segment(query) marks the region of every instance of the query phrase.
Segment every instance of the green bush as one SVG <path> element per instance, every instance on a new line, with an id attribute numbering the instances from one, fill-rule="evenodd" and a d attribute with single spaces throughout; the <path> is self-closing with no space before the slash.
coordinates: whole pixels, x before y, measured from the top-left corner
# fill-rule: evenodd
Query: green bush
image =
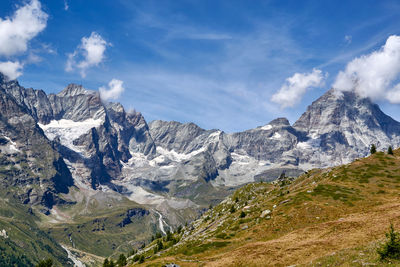
<path id="1" fill-rule="evenodd" d="M 380 248 L 377 249 L 377 253 L 379 254 L 381 260 L 390 259 L 400 259 L 400 237 L 399 233 L 395 231 L 393 226 L 391 223 L 389 231 L 385 234 L 387 238 L 387 241 L 383 244 L 382 244 Z"/>
<path id="2" fill-rule="evenodd" d="M 244 218 L 246 215 L 246 214 L 243 210 L 240 214 L 240 218 Z"/>

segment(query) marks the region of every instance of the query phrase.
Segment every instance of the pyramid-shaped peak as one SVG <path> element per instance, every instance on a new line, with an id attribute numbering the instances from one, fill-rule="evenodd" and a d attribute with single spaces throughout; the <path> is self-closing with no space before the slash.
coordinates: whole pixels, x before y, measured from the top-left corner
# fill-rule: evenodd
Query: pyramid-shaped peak
<path id="1" fill-rule="evenodd" d="M 335 89 L 331 89 L 311 104 L 298 120 L 292 125 L 297 129 L 309 132 L 310 131 L 322 133 L 327 132 L 338 131 L 338 127 L 347 128 L 355 128 L 365 126 L 365 129 L 380 128 L 390 122 L 397 125 L 399 124 L 381 111 L 378 105 L 373 103 L 369 98 L 363 97 L 352 91 L 339 91 Z"/>

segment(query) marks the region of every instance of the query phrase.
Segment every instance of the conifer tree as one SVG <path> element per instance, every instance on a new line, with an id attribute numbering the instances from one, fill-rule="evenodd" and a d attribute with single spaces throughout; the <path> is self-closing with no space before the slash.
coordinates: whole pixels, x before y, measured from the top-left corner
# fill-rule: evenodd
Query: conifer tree
<path id="1" fill-rule="evenodd" d="M 390 155 L 393 155 L 393 151 L 391 146 L 389 146 L 388 149 L 387 153 Z"/>
<path id="2" fill-rule="evenodd" d="M 400 237 L 399 233 L 395 231 L 393 226 L 391 223 L 389 231 L 385 234 L 387 238 L 387 240 L 381 247 L 377 249 L 377 251 L 381 259 L 381 260 L 390 259 L 400 259 Z"/>
<path id="3" fill-rule="evenodd" d="M 376 153 L 376 148 L 375 144 L 372 144 L 370 149 L 370 153 L 372 154 Z"/>
<path id="4" fill-rule="evenodd" d="M 119 258 L 117 262 L 117 263 L 119 267 L 123 267 L 123 266 L 127 265 L 127 263 L 126 256 L 124 254 L 120 254 Z"/>

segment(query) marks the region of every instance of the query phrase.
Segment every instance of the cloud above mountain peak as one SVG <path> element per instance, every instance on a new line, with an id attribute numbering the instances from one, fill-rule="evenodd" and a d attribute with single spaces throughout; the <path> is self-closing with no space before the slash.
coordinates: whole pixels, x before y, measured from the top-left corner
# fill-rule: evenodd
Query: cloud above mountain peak
<path id="1" fill-rule="evenodd" d="M 301 101 L 302 97 L 310 88 L 314 87 L 323 86 L 326 77 L 321 70 L 317 69 L 313 69 L 313 71 L 308 73 L 296 73 L 292 76 L 286 79 L 285 83 L 282 86 L 271 98 L 271 101 L 280 104 L 281 108 L 292 107 Z"/>
<path id="2" fill-rule="evenodd" d="M 349 91 L 353 90 L 362 97 L 368 97 L 375 100 L 385 99 L 392 103 L 400 103 L 400 85 L 398 81 L 400 74 L 400 36 L 393 35 L 388 37 L 385 44 L 380 49 L 369 54 L 358 57 L 349 62 L 344 70 L 339 72 L 333 85 L 334 88 L 343 91 Z"/>
<path id="3" fill-rule="evenodd" d="M 101 99 L 106 102 L 110 100 L 117 100 L 124 91 L 125 89 L 123 86 L 123 81 L 117 79 L 113 79 L 109 82 L 108 87 L 100 87 L 99 90 Z"/>

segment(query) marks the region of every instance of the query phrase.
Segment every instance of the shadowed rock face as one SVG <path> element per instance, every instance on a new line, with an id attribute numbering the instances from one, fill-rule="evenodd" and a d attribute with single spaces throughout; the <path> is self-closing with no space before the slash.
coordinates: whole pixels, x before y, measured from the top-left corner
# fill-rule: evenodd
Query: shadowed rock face
<path id="1" fill-rule="evenodd" d="M 47 208 L 51 208 L 55 204 L 61 204 L 66 202 L 58 196 L 59 193 L 68 193 L 69 187 L 73 185 L 73 180 L 71 174 L 59 153 L 53 147 L 51 143 L 45 136 L 25 107 L 18 104 L 16 100 L 4 90 L 4 82 L 0 88 L 0 134 L 2 141 L 0 145 L 0 187 L 6 189 L 5 194 L 9 197 L 15 197 L 25 204 L 37 205 L 41 204 Z"/>

